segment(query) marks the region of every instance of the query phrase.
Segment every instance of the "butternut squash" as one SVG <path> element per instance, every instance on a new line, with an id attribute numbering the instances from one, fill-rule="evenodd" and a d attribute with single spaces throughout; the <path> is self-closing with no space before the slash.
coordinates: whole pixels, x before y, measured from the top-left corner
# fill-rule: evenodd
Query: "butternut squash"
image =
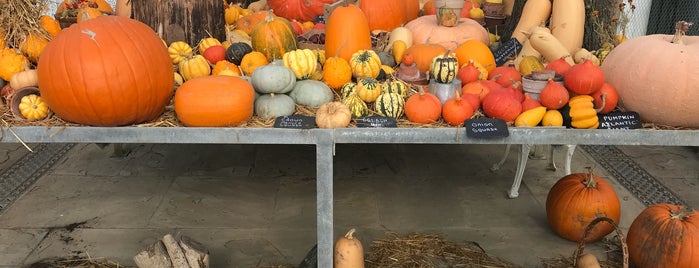
<path id="1" fill-rule="evenodd" d="M 364 254 L 362 245 L 360 241 L 352 236 L 356 230 L 354 229 L 349 230 L 345 236 L 341 237 L 336 241 L 334 249 L 334 268 L 364 268 Z"/>
<path id="2" fill-rule="evenodd" d="M 578 51 L 574 53 L 574 62 L 577 63 L 581 63 L 588 59 L 592 61 L 593 65 L 598 66 L 600 66 L 600 61 L 595 54 L 591 52 L 584 48 L 583 48 L 578 50 Z"/>
<path id="3" fill-rule="evenodd" d="M 553 1 L 551 18 L 549 27 L 550 27 L 552 35 L 561 42 L 571 55 L 578 51 L 582 46 L 584 33 L 585 17 L 585 5 L 584 0 L 560 0 L 556 1 Z"/>
<path id="4" fill-rule="evenodd" d="M 524 33 L 530 31 L 531 28 L 536 26 L 543 25 L 549 18 L 551 11 L 552 4 L 551 4 L 550 0 L 527 0 L 523 8 L 522 14 L 517 25 L 514 30 L 511 37 L 516 39 L 522 44 L 529 37 Z"/>
<path id="5" fill-rule="evenodd" d="M 530 32 L 529 41 L 534 49 L 536 49 L 543 56 L 546 61 L 550 62 L 560 58 L 564 58 L 571 66 L 575 64 L 571 54 L 565 46 L 558 40 L 553 36 L 548 28 L 542 27 L 533 27 Z"/>
<path id="6" fill-rule="evenodd" d="M 514 5 L 515 0 L 503 0 L 504 10 L 504 14 L 507 16 L 511 16 L 513 11 Z"/>

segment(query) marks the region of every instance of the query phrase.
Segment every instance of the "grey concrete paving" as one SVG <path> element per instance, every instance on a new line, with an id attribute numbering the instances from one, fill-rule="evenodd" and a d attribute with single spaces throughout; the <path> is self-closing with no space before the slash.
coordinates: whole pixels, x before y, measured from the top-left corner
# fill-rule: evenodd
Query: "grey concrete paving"
<path id="1" fill-rule="evenodd" d="M 291 145 L 190 145 L 136 144 L 124 145 L 130 152 L 126 157 L 114 157 L 112 147 L 101 148 L 93 144 L 78 144 L 23 196 L 0 214 L 0 268 L 19 267 L 47 257 L 84 253 L 130 265 L 135 254 L 167 233 L 187 235 L 201 242 L 211 251 L 213 267 L 250 267 L 279 264 L 298 264 L 315 242 L 315 151 L 313 146 Z M 368 252 L 372 240 L 384 238 L 388 232 L 406 233 L 435 233 L 455 242 L 476 241 L 490 254 L 527 267 L 540 267 L 540 259 L 571 255 L 578 245 L 556 236 L 547 225 L 544 204 L 549 189 L 563 174 L 562 152 L 557 153 L 559 171 L 546 170 L 547 160 L 529 160 L 518 199 L 508 199 L 506 192 L 511 186 L 516 166 L 517 153 L 513 150 L 504 166 L 496 172 L 489 171 L 490 166 L 501 158 L 504 145 L 373 145 L 337 145 L 334 166 L 335 179 L 334 228 L 336 238 L 350 228 L 357 228 L 357 235 Z M 694 194 L 699 180 L 698 158 L 694 148 L 626 146 L 623 151 L 643 165 L 690 204 L 699 205 L 699 198 Z M 623 187 L 610 178 L 622 202 L 621 228 L 625 231 L 644 205 Z M 8 155 L 0 167 L 4 168 L 24 152 L 16 144 L 0 144 L 0 156 Z M 573 172 L 582 172 L 595 161 L 586 153 L 579 149 L 573 157 Z M 600 245 L 590 245 L 585 251 L 600 252 Z M 607 177 L 606 170 L 598 170 L 598 176 Z"/>

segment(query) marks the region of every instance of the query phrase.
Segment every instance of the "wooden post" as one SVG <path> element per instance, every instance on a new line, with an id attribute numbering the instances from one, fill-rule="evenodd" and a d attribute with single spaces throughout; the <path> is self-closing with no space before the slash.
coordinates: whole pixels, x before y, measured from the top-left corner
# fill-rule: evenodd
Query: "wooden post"
<path id="1" fill-rule="evenodd" d="M 130 0 L 132 9 L 131 16 L 135 19 L 145 23 L 157 31 L 161 22 L 163 27 L 163 38 L 168 44 L 174 41 L 185 41 L 194 48 L 202 38 L 213 37 L 221 41 L 225 41 L 225 23 L 223 1 L 217 0 Z"/>

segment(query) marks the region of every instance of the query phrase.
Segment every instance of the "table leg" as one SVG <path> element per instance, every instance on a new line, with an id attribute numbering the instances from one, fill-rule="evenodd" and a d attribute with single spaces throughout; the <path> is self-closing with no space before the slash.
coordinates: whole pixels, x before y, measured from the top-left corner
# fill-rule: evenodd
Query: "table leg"
<path id="1" fill-rule="evenodd" d="M 509 198 L 517 198 L 519 194 L 519 190 L 526 165 L 528 158 L 532 145 L 530 144 L 522 144 L 518 162 L 517 167 L 516 173 L 513 184 L 508 194 Z"/>
<path id="2" fill-rule="evenodd" d="M 318 267 L 333 267 L 333 246 L 334 242 L 333 231 L 333 156 L 334 146 L 331 137 L 320 137 L 316 146 L 316 161 L 317 175 L 316 179 L 317 195 L 317 241 L 318 245 L 317 249 Z"/>

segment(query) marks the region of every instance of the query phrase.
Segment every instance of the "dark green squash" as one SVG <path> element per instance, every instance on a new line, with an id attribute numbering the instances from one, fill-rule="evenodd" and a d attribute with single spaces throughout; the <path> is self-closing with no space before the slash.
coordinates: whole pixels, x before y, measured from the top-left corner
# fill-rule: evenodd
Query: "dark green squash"
<path id="1" fill-rule="evenodd" d="M 246 43 L 242 42 L 238 42 L 231 44 L 226 51 L 226 59 L 231 62 L 237 65 L 240 65 L 243 57 L 244 56 L 249 53 L 252 52 L 252 47 Z"/>

